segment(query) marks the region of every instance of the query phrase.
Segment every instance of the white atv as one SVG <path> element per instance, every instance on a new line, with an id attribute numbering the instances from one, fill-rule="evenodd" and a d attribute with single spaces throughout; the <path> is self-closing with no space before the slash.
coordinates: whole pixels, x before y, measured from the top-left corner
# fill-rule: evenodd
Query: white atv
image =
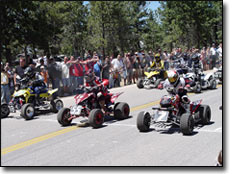
<path id="1" fill-rule="evenodd" d="M 214 75 L 214 73 L 211 73 L 205 74 L 201 72 L 202 73 L 197 74 L 193 73 L 188 73 L 185 75 L 183 75 L 183 76 L 185 80 L 186 86 L 186 90 L 187 88 L 188 92 L 193 92 L 200 93 L 202 89 L 216 89 L 217 87 L 217 81 Z M 195 82 L 194 85 L 190 85 L 191 82 Z"/>
<path id="2" fill-rule="evenodd" d="M 201 81 L 202 79 L 201 84 L 202 89 L 216 89 L 217 87 L 217 82 L 214 76 L 214 73 L 209 73 L 205 75 L 203 72 L 201 75 Z"/>
<path id="3" fill-rule="evenodd" d="M 218 83 L 222 84 L 223 79 L 222 76 L 222 66 L 219 68 L 213 68 L 217 71 L 213 73 L 215 74 L 214 75 L 218 82 Z"/>

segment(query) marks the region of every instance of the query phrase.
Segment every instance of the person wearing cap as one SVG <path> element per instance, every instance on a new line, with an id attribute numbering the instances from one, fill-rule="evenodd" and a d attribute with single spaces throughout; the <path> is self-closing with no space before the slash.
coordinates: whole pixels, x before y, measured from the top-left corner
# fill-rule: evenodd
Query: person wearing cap
<path id="1" fill-rule="evenodd" d="M 40 66 L 40 74 L 43 78 L 44 79 L 44 83 L 45 83 L 47 87 L 48 85 L 48 78 L 49 78 L 47 70 L 46 71 L 45 66 Z"/>

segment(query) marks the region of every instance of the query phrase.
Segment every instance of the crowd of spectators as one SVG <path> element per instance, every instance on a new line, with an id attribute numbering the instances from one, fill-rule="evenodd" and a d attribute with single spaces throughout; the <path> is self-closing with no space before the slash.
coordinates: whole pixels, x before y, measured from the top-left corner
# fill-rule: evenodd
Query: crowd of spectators
<path id="1" fill-rule="evenodd" d="M 194 48 L 183 50 L 180 48 L 175 48 L 169 53 L 165 50 L 158 49 L 155 52 L 151 51 L 146 52 L 142 50 L 135 52 L 128 52 L 123 54 L 119 54 L 115 56 L 106 56 L 105 58 L 94 51 L 92 55 L 87 53 L 85 54 L 84 58 L 71 56 L 65 56 L 62 62 L 55 61 L 54 57 L 46 58 L 47 57 L 42 57 L 36 62 L 31 59 L 28 65 L 43 76 L 45 84 L 53 89 L 58 88 L 57 96 L 73 95 L 79 92 L 77 87 L 84 85 L 84 74 L 90 69 L 94 70 L 95 75 L 102 79 L 109 79 L 109 88 L 122 85 L 129 85 L 135 83 L 139 77 L 144 76 L 144 73 L 154 60 L 154 55 L 158 53 L 160 54 L 161 58 L 164 62 L 164 66 L 166 70 L 173 68 L 173 62 L 185 55 L 186 55 L 190 66 L 191 64 L 191 56 L 197 52 L 201 55 L 201 61 L 202 61 L 204 70 L 208 70 L 222 65 L 222 43 L 216 48 L 214 43 L 211 47 L 199 49 Z M 15 87 L 18 82 L 17 77 L 23 78 L 25 69 L 27 66 L 25 57 L 21 56 L 20 58 L 19 65 L 13 68 L 7 62 L 4 66 L 1 61 L 1 102 L 9 103 L 10 97 L 13 93 Z"/>

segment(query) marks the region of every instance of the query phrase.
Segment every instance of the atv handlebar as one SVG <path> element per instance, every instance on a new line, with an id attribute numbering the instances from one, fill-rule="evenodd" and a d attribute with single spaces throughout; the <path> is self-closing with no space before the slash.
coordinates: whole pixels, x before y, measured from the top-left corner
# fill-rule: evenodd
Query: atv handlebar
<path id="1" fill-rule="evenodd" d="M 75 89 L 80 90 L 82 90 L 86 92 L 92 92 L 98 90 L 99 90 L 99 86 L 89 87 L 83 86 L 81 86 Z"/>
<path id="2" fill-rule="evenodd" d="M 172 111 L 174 109 L 169 107 L 170 108 L 164 108 L 156 107 L 152 107 L 152 110 L 156 110 L 167 111 Z"/>

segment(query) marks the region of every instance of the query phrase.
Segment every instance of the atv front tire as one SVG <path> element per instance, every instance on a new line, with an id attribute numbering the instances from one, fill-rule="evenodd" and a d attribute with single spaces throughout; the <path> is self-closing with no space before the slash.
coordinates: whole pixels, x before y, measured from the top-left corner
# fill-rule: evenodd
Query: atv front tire
<path id="1" fill-rule="evenodd" d="M 72 120 L 68 120 L 70 116 L 70 109 L 68 108 L 63 108 L 60 110 L 59 111 L 57 115 L 57 121 L 63 126 L 67 126 L 71 124 Z"/>
<path id="2" fill-rule="evenodd" d="M 144 83 L 143 79 L 139 78 L 137 82 L 136 81 L 137 86 L 139 89 L 144 88 L 143 81 Z"/>
<path id="3" fill-rule="evenodd" d="M 104 121 L 104 116 L 103 112 L 99 109 L 95 109 L 91 110 L 91 111 L 89 115 L 89 122 L 90 126 L 92 126 L 94 128 L 100 128 L 102 125 Z"/>
<path id="4" fill-rule="evenodd" d="M 5 104 L 1 104 L 1 118 L 5 118 L 8 117 L 8 116 L 10 112 L 10 108 L 9 110 L 8 104 L 4 103 Z"/>
<path id="5" fill-rule="evenodd" d="M 210 123 L 211 117 L 211 110 L 209 106 L 207 105 L 201 105 L 199 108 L 199 113 L 200 111 L 199 115 L 200 113 L 201 123 L 204 125 L 206 125 Z"/>
<path id="6" fill-rule="evenodd" d="M 191 114 L 187 113 L 185 113 L 181 116 L 180 121 L 180 129 L 184 136 L 185 135 L 191 135 L 193 133 L 194 125 L 194 120 Z"/>
<path id="7" fill-rule="evenodd" d="M 128 104 L 123 102 L 118 102 L 120 103 L 117 103 L 115 108 L 114 109 L 114 116 L 116 119 L 120 119 L 119 120 L 128 118 L 130 113 L 130 108 Z"/>
<path id="8" fill-rule="evenodd" d="M 56 100 L 52 100 L 50 104 L 50 108 L 51 112 L 56 113 L 61 109 L 62 109 L 64 105 L 63 104 L 62 100 L 58 99 L 54 99 Z"/>
<path id="9" fill-rule="evenodd" d="M 29 103 L 25 104 L 24 104 L 21 109 L 21 114 L 20 114 L 25 120 L 29 120 L 33 119 L 33 118 L 35 114 L 35 109 L 33 104 Z"/>
<path id="10" fill-rule="evenodd" d="M 138 128 L 140 132 L 148 132 L 150 127 L 151 117 L 149 113 L 147 111 L 144 115 L 144 111 L 143 111 L 139 113 L 137 119 L 137 128 Z"/>

